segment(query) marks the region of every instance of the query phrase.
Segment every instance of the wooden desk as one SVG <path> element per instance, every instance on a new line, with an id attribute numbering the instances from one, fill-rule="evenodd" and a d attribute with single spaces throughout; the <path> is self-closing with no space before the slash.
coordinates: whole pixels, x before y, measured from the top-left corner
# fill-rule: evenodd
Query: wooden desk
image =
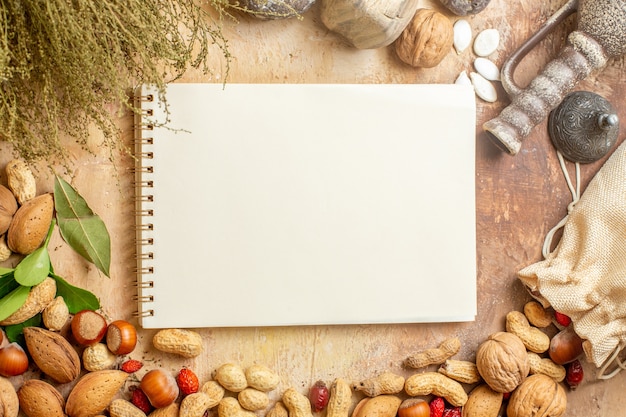
<path id="1" fill-rule="evenodd" d="M 476 347 L 490 334 L 504 329 L 504 317 L 511 309 L 519 309 L 530 299 L 515 276 L 519 269 L 540 259 L 542 242 L 548 230 L 562 218 L 571 197 L 547 134 L 545 122 L 535 128 L 516 157 L 505 155 L 488 142 L 480 125 L 493 117 L 510 101 L 498 85 L 499 100 L 494 105 L 478 100 L 476 191 L 477 195 L 478 315 L 476 322 L 460 324 L 413 324 L 407 325 L 229 329 L 199 329 L 205 341 L 205 354 L 195 359 L 183 359 L 159 353 L 151 348 L 152 331 L 141 331 L 139 348 L 130 356 L 146 361 L 146 368 L 161 366 L 174 372 L 182 366 L 190 366 L 205 381 L 217 366 L 227 361 L 246 366 L 255 363 L 265 364 L 280 374 L 283 383 L 272 395 L 274 400 L 290 385 L 305 393 L 317 379 L 329 381 L 340 376 L 350 380 L 362 379 L 387 370 L 410 375 L 401 363 L 411 352 L 436 345 L 445 338 L 458 335 L 463 347 L 456 358 L 473 360 Z M 299 20 L 263 21 L 239 15 L 239 22 L 225 21 L 225 33 L 233 58 L 228 80 L 232 82 L 297 83 L 452 83 L 461 70 L 472 70 L 473 55 L 468 51 L 460 55 L 452 51 L 439 66 L 431 69 L 416 69 L 402 63 L 391 48 L 360 51 L 349 46 L 322 25 L 316 5 Z M 103 149 L 92 159 L 76 148 L 76 167 L 72 182 L 106 223 L 112 236 L 113 248 L 112 277 L 108 280 L 80 259 L 55 235 L 50 246 L 56 271 L 75 284 L 90 289 L 101 298 L 104 310 L 111 319 L 131 319 L 135 306 L 131 298 L 135 292 L 133 285 L 134 249 L 133 244 L 132 183 L 124 168 L 131 165 L 130 157 L 119 155 L 119 177 Z M 492 0 L 487 10 L 468 19 L 475 32 L 488 28 L 500 29 L 502 44 L 493 57 L 498 65 L 561 5 L 561 1 L 520 1 Z M 594 381 L 594 367 L 585 363 L 586 379 L 576 392 L 568 392 L 568 417 L 584 417 L 621 415 L 625 406 L 626 371 L 608 381 Z M 601 94 L 617 107 L 622 120 L 626 120 L 626 108 L 622 105 L 626 96 L 626 63 L 623 59 L 611 63 L 607 69 L 577 86 Z M 570 18 L 534 50 L 518 69 L 516 79 L 524 86 L 560 48 L 574 21 Z M 182 80 L 189 82 L 221 81 L 223 62 L 219 51 L 213 50 L 215 74 L 211 78 L 191 70 Z M 446 294 L 406 294 L 398 287 L 397 302 L 418 303 L 424 297 L 437 297 L 446 304 Z M 604 161 L 582 167 L 583 184 L 587 183 Z M 52 178 L 41 174 L 40 191 L 52 190 Z M 125 141 L 132 137 L 130 116 L 119 121 L 126 132 Z M 423 6 L 445 11 L 438 3 L 424 2 Z M 206 293 L 206 301 L 226 295 Z M 3 152 L 0 157 L 3 166 L 11 156 Z M 94 132 L 93 141 L 96 146 L 100 137 Z M 234 306 L 238 296 L 231 294 Z M 281 303 L 279 298 L 267 303 Z"/>

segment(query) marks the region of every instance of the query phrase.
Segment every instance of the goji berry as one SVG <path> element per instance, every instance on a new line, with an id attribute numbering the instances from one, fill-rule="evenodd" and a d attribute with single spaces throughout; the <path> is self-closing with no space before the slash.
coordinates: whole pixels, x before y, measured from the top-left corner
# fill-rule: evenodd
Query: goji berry
<path id="1" fill-rule="evenodd" d="M 461 408 L 459 407 L 454 407 L 452 408 L 446 408 L 443 413 L 442 417 L 461 417 Z"/>
<path id="2" fill-rule="evenodd" d="M 584 373 L 583 368 L 579 360 L 577 359 L 567 365 L 566 377 L 566 381 L 568 385 L 571 390 L 575 390 L 582 381 L 584 377 Z"/>
<path id="3" fill-rule="evenodd" d="M 180 390 L 183 395 L 187 395 L 198 392 L 199 388 L 199 381 L 196 375 L 191 369 L 187 368 L 182 368 L 178 374 L 176 378 L 177 385 L 179 386 Z"/>
<path id="4" fill-rule="evenodd" d="M 311 403 L 312 408 L 314 412 L 321 412 L 327 406 L 329 399 L 329 391 L 327 386 L 324 381 L 319 380 L 310 388 L 309 393 L 309 399 Z"/>
<path id="5" fill-rule="evenodd" d="M 564 314 L 557 311 L 555 311 L 554 316 L 555 314 L 555 319 L 557 323 L 564 327 L 568 327 L 571 322 L 571 318 L 568 316 Z"/>
<path id="6" fill-rule="evenodd" d="M 443 398 L 441 397 L 435 397 L 430 401 L 429 405 L 430 409 L 430 417 L 442 417 L 445 409 L 445 402 Z"/>
<path id="7" fill-rule="evenodd" d="M 153 408 L 148 398 L 144 392 L 138 387 L 134 387 L 132 390 L 131 399 L 131 403 L 141 410 L 146 414 L 149 414 L 153 409 Z"/>
<path id="8" fill-rule="evenodd" d="M 136 372 L 140 369 L 141 369 L 143 365 L 140 361 L 132 359 L 128 359 L 130 360 L 125 361 L 120 367 L 121 370 L 127 373 L 132 373 Z"/>
<path id="9" fill-rule="evenodd" d="M 511 394 L 511 392 L 505 392 L 507 393 L 503 393 L 503 400 L 508 400 L 510 398 Z"/>

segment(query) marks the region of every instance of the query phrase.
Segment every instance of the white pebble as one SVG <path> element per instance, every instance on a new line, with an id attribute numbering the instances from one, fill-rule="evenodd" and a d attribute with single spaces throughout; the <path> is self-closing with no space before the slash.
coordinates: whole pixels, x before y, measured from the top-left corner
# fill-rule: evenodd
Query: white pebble
<path id="1" fill-rule="evenodd" d="M 469 77 L 468 76 L 466 71 L 462 71 L 456 79 L 455 82 L 455 84 L 460 85 L 472 85 L 472 83 Z"/>
<path id="2" fill-rule="evenodd" d="M 474 67 L 478 73 L 488 80 L 493 81 L 500 81 L 500 71 L 496 64 L 490 60 L 486 58 L 482 57 L 478 57 L 474 62 Z"/>
<path id="3" fill-rule="evenodd" d="M 485 29 L 478 34 L 475 38 L 473 48 L 476 55 L 481 57 L 485 57 L 495 52 L 499 45 L 500 40 L 500 36 L 498 30 L 494 29 Z"/>
<path id="4" fill-rule="evenodd" d="M 497 99 L 497 93 L 495 88 L 491 82 L 479 74 L 474 72 L 470 72 L 470 78 L 472 83 L 474 87 L 475 92 L 478 97 L 487 102 L 495 102 Z"/>
<path id="5" fill-rule="evenodd" d="M 470 25 L 468 21 L 464 19 L 460 19 L 455 22 L 453 29 L 453 45 L 457 53 L 459 54 L 461 53 L 470 46 L 472 37 L 472 30 Z"/>

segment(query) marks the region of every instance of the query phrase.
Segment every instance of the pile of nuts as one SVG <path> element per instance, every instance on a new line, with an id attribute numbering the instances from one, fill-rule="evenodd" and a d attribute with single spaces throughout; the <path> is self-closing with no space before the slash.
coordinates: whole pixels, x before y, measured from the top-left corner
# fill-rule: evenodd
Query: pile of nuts
<path id="1" fill-rule="evenodd" d="M 20 410 L 29 417 L 59 416 L 88 417 L 107 414 L 111 417 L 203 417 L 212 409 L 220 417 L 255 417 L 263 413 L 268 417 L 312 417 L 314 413 L 325 412 L 327 417 L 496 417 L 505 409 L 507 417 L 560 417 L 566 410 L 566 397 L 563 382 L 574 390 L 584 376 L 578 358 L 583 354 L 582 341 L 574 332 L 568 317 L 543 307 L 534 300 L 526 304 L 523 312 L 512 311 L 506 315 L 506 328 L 489 336 L 477 349 L 475 361 L 452 359 L 461 349 L 459 338 L 444 339 L 438 346 L 410 354 L 404 361 L 405 368 L 418 372 L 406 377 L 388 371 L 360 381 L 350 382 L 338 377 L 328 385 L 323 381 L 316 381 L 305 395 L 293 386 L 280 393 L 280 399 L 270 406 L 270 393 L 280 386 L 280 376 L 267 367 L 257 364 L 245 368 L 233 363 L 225 363 L 216 369 L 209 380 L 202 384 L 191 369 L 183 368 L 175 375 L 159 367 L 148 370 L 140 379 L 136 374 L 145 364 L 126 357 L 134 351 L 137 344 L 137 329 L 126 320 L 109 321 L 98 311 L 84 310 L 72 315 L 62 297 L 56 296 L 56 281 L 50 277 L 32 287 L 23 306 L 1 322 L 0 326 L 19 324 L 41 313 L 43 327 L 23 327 L 25 347 L 10 341 L 0 329 L 0 416 L 17 417 Z M 18 161 L 12 161 L 7 169 L 10 189 L 0 186 L 0 232 L 8 234 L 10 251 L 26 254 L 25 246 L 9 242 L 27 242 L 33 251 L 41 244 L 49 228 L 53 213 L 52 195 L 44 194 L 48 202 L 32 204 L 37 200 L 32 172 Z M 185 358 L 195 358 L 203 352 L 203 339 L 197 332 L 185 329 L 163 329 L 152 337 L 152 346 L 159 351 Z M 24 374 L 32 364 L 44 377 L 28 379 L 16 390 L 10 378 Z M 65 384 L 73 384 L 66 399 L 58 388 Z M 552 337 L 545 330 L 554 325 L 560 331 Z M 139 384 L 127 384 L 134 379 Z"/>
<path id="2" fill-rule="evenodd" d="M 47 234 L 53 214 L 54 204 L 52 195 L 47 193 L 37 196 L 36 182 L 32 172 L 25 162 L 19 159 L 14 159 L 7 164 L 5 171 L 7 176 L 8 188 L 0 184 L 0 262 L 6 261 L 13 252 L 24 255 L 31 253 L 40 246 Z"/>

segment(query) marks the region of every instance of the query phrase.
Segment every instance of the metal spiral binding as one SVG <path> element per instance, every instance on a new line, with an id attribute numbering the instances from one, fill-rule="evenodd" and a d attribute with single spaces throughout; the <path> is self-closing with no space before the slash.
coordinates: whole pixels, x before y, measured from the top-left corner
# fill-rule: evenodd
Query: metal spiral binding
<path id="1" fill-rule="evenodd" d="M 144 281 L 138 282 L 140 281 L 134 281 L 133 286 L 137 287 L 138 288 L 154 288 L 154 282 L 152 281 Z"/>
<path id="2" fill-rule="evenodd" d="M 154 281 L 146 278 L 154 273 L 154 268 L 151 263 L 154 258 L 154 253 L 149 249 L 154 243 L 153 237 L 144 235 L 153 231 L 153 224 L 147 220 L 155 214 L 150 206 L 153 201 L 153 195 L 149 192 L 155 185 L 150 177 L 154 170 L 152 164 L 147 162 L 154 158 L 154 154 L 148 149 L 155 141 L 149 132 L 154 130 L 154 124 L 147 121 L 147 117 L 154 116 L 153 108 L 142 108 L 136 113 L 134 127 L 135 135 L 134 142 L 136 165 L 131 171 L 134 177 L 135 197 L 135 216 L 137 220 L 135 225 L 136 241 L 136 252 L 137 266 L 135 270 L 137 278 L 134 284 L 138 293 L 132 298 L 140 306 L 133 316 L 141 318 L 149 317 L 154 315 L 154 309 L 143 309 L 146 303 L 154 302 L 154 296 L 148 291 L 154 288 Z M 135 95 L 137 107 L 141 107 L 142 103 L 154 102 L 157 98 L 152 94 Z"/>
<path id="3" fill-rule="evenodd" d="M 154 310 L 152 309 L 148 309 L 150 310 L 138 311 L 133 312 L 133 316 L 135 317 L 142 318 L 154 316 Z"/>
<path id="4" fill-rule="evenodd" d="M 136 295 L 132 297 L 133 302 L 134 301 L 147 302 L 152 302 L 154 301 L 154 297 L 153 295 L 143 296 Z"/>

